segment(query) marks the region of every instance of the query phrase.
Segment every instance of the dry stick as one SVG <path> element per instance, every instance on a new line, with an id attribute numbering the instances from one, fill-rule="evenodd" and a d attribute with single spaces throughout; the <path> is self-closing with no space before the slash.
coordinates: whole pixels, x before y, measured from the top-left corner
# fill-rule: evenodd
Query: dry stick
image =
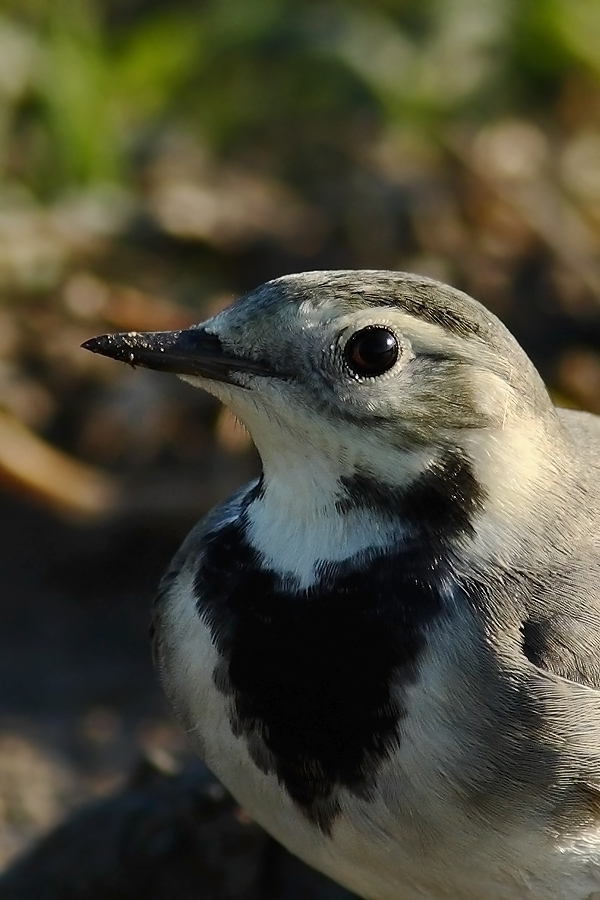
<path id="1" fill-rule="evenodd" d="M 70 517 L 85 519 L 98 517 L 112 513 L 117 509 L 120 490 L 116 480 L 76 460 L 48 444 L 12 415 L 0 410 L 0 479 L 22 490 Z"/>

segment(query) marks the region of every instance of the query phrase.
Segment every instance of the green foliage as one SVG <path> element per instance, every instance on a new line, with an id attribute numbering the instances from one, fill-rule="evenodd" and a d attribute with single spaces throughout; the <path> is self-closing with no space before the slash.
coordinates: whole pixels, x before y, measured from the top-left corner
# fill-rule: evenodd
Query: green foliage
<path id="1" fill-rule="evenodd" d="M 596 0 L 555 0 L 553 7 L 554 30 L 558 41 L 564 43 L 566 55 L 571 55 L 576 61 L 585 65 L 600 77 L 600 6 Z"/>
<path id="2" fill-rule="evenodd" d="M 63 0 L 50 8 L 45 36 L 43 69 L 38 90 L 42 110 L 48 127 L 59 183 L 84 183 L 113 180 L 119 176 L 118 144 L 115 140 L 115 94 L 109 56 L 97 9 L 88 0 Z"/>
<path id="3" fill-rule="evenodd" d="M 207 0 L 201 3 L 140 3 L 125 16 L 118 4 L 89 0 L 5 0 L 0 35 L 18 34 L 35 47 L 19 92 L 4 92 L 0 67 L 0 177 L 5 181 L 16 178 L 43 196 L 104 182 L 128 182 L 132 153 L 153 135 L 173 127 L 199 131 L 216 152 L 273 157 L 273 166 L 285 165 L 285 153 L 301 155 L 314 141 L 340 143 L 347 139 L 338 122 L 365 116 L 379 128 L 402 125 L 434 131 L 464 117 L 489 118 L 530 105 L 552 104 L 566 82 L 577 70 L 600 79 L 600 4 L 595 0 L 330 0 Z"/>

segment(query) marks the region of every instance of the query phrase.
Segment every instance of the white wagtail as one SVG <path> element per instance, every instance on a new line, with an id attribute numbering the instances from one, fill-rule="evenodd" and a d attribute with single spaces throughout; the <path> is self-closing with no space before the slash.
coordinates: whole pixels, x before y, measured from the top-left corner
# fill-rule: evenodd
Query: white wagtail
<path id="1" fill-rule="evenodd" d="M 105 356 L 177 374 L 217 396 L 246 424 L 262 457 L 263 475 L 214 509 L 188 536 L 162 583 L 155 616 L 155 649 L 166 692 L 204 759 L 249 812 L 295 854 L 369 900 L 599 900 L 600 888 L 600 419 L 555 407 L 532 363 L 496 317 L 463 293 L 423 277 L 384 271 L 339 271 L 298 274 L 266 283 L 202 325 L 171 333 L 131 333 L 93 338 L 83 346 Z"/>

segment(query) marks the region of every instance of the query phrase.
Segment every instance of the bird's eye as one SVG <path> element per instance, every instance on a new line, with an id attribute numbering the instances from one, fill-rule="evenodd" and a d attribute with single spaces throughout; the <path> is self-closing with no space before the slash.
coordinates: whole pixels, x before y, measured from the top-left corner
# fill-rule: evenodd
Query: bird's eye
<path id="1" fill-rule="evenodd" d="M 344 349 L 345 361 L 354 373 L 364 376 L 378 376 L 391 369 L 397 360 L 399 353 L 398 341 L 394 333 L 388 328 L 381 326 L 369 326 L 355 333 L 347 342 Z"/>

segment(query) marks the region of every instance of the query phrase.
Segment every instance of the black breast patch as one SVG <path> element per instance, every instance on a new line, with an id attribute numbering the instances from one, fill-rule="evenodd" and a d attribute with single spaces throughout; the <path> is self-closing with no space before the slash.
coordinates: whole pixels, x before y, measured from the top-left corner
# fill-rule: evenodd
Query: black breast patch
<path id="1" fill-rule="evenodd" d="M 472 534 L 472 518 L 482 508 L 484 497 L 465 458 L 448 456 L 433 465 L 402 495 L 384 495 L 362 474 L 342 484 L 346 499 L 337 512 L 348 515 L 352 507 L 367 507 L 375 516 L 392 511 L 413 535 L 408 543 L 383 551 L 371 551 L 338 563 L 322 563 L 316 584 L 300 592 L 262 565 L 258 555 L 245 539 L 244 518 L 204 536 L 203 561 L 196 578 L 199 613 L 207 623 L 222 660 L 213 676 L 216 686 L 232 700 L 231 726 L 235 734 L 244 737 L 253 760 L 264 772 L 273 773 L 308 818 L 327 832 L 339 810 L 337 796 L 339 786 L 368 799 L 380 764 L 398 748 L 405 711 L 400 688 L 415 681 L 429 626 L 440 614 L 451 615 L 445 599 L 448 587 L 455 584 L 450 560 L 452 541 Z"/>
<path id="2" fill-rule="evenodd" d="M 336 788 L 340 786 L 367 798 L 380 763 L 398 747 L 404 708 L 390 688 L 415 680 L 417 663 L 425 642 L 425 627 L 443 610 L 438 588 L 440 573 L 415 550 L 375 555 L 323 566 L 320 580 L 308 590 L 296 593 L 286 591 L 278 576 L 260 566 L 256 554 L 244 539 L 242 525 L 232 524 L 206 538 L 204 561 L 196 580 L 200 614 L 208 624 L 223 661 L 213 676 L 218 688 L 232 699 L 232 731 L 246 738 L 248 748 L 259 768 L 276 776 L 306 816 L 327 832 L 338 811 Z"/>
<path id="3" fill-rule="evenodd" d="M 405 527 L 420 535 L 424 554 L 435 546 L 446 546 L 454 537 L 473 534 L 473 518 L 483 509 L 484 501 L 483 491 L 475 476 L 470 462 L 459 452 L 446 452 L 433 461 L 417 480 L 408 488 L 403 490 L 384 483 L 365 472 L 357 471 L 350 477 L 341 476 L 342 495 L 337 504 L 338 513 L 345 514 L 356 509 L 363 509 L 386 518 L 395 517 L 400 519 Z"/>

